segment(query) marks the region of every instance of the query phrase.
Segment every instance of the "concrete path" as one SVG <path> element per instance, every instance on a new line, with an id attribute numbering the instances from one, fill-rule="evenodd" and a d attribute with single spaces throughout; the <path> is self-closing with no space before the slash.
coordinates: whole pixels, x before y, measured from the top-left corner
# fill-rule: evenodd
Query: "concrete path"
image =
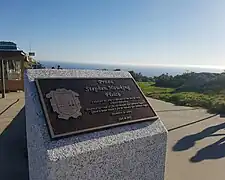
<path id="1" fill-rule="evenodd" d="M 217 115 L 208 114 L 205 110 L 201 109 L 196 109 L 188 107 L 176 106 L 172 104 L 163 102 L 158 100 L 149 99 L 154 108 L 157 112 L 162 121 L 163 121 L 169 132 L 168 137 L 167 157 L 166 168 L 166 173 L 165 180 L 220 180 L 225 179 L 225 169 L 224 171 L 225 163 L 225 118 Z"/>
<path id="2" fill-rule="evenodd" d="M 13 180 L 17 179 L 22 180 L 28 180 L 28 172 L 27 155 L 26 142 L 25 125 L 24 102 L 24 93 L 11 93 L 6 95 L 6 99 L 0 99 L 0 180 Z"/>
<path id="3" fill-rule="evenodd" d="M 13 92 L 9 94 L 6 94 L 6 98 L 2 99 L 1 97 L 0 100 L 0 133 L 5 130 L 6 126 L 7 127 L 20 111 L 24 105 L 24 93 L 20 93 Z"/>
<path id="4" fill-rule="evenodd" d="M 157 113 L 164 123 L 169 132 L 168 139 L 168 148 L 165 180 L 212 180 L 220 180 L 225 178 L 225 170 L 224 172 L 225 162 L 225 118 L 215 115 L 209 114 L 205 111 L 206 110 L 179 106 L 175 106 L 171 104 L 149 98 L 150 103 L 152 104 Z M 26 147 L 25 121 L 24 110 L 24 97 L 23 93 L 8 93 L 6 99 L 0 99 L 0 180 L 13 180 L 15 179 L 28 180 L 27 152 Z"/>

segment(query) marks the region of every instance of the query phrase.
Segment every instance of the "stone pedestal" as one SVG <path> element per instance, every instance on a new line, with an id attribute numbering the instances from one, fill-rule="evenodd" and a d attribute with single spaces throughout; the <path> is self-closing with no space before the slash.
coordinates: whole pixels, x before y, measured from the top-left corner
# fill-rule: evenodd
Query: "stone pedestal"
<path id="1" fill-rule="evenodd" d="M 130 78 L 130 74 L 126 72 L 117 72 L 82 70 L 49 70 L 44 69 L 40 70 L 28 70 L 25 74 L 26 119 L 27 143 L 28 150 L 29 170 L 30 180 L 115 180 L 163 180 L 164 176 L 167 136 L 167 132 L 161 121 L 157 120 L 152 122 L 143 122 L 109 129 L 95 132 L 78 135 L 62 139 L 51 141 L 39 100 L 35 84 L 34 79 L 39 77 L 43 78 L 52 77 L 80 77 L 111 78 Z"/>

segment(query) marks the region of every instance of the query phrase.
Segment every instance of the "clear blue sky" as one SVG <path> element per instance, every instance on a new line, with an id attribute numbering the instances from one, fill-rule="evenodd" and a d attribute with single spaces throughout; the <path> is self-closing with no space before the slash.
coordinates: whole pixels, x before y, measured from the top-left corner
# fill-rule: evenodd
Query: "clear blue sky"
<path id="1" fill-rule="evenodd" d="M 177 64 L 181 65 L 185 64 L 225 66 L 225 0 L 115 0 L 39 0 L 35 1 L 25 0 L 2 0 L 0 10 L 0 40 L 8 40 L 15 41 L 19 47 L 27 51 L 29 50 L 29 43 L 31 43 L 32 49 L 36 52 L 38 60 L 59 60 L 77 62 L 101 62 L 143 64 Z"/>

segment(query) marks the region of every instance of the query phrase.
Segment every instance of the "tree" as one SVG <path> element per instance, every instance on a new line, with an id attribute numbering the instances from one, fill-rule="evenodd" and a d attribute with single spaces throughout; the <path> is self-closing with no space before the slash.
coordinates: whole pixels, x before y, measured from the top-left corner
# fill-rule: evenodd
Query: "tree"
<path id="1" fill-rule="evenodd" d="M 121 71 L 121 69 L 114 69 L 114 71 Z"/>
<path id="2" fill-rule="evenodd" d="M 140 73 L 136 73 L 133 71 L 129 71 L 129 72 L 136 81 L 143 82 L 153 81 L 154 80 L 150 77 L 144 76 L 139 72 Z"/>

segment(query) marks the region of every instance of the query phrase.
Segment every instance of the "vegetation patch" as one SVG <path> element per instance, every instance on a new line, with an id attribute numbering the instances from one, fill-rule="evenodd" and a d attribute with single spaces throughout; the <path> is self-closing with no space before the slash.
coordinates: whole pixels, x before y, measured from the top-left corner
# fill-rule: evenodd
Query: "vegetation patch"
<path id="1" fill-rule="evenodd" d="M 176 105 L 188 106 L 195 107 L 201 107 L 207 109 L 212 113 L 218 113 L 225 114 L 225 73 L 194 73 L 185 73 L 182 75 L 173 76 L 169 76 L 167 73 L 157 77 L 154 77 L 153 81 L 149 82 L 137 82 L 143 91 L 146 96 L 172 103 Z"/>

